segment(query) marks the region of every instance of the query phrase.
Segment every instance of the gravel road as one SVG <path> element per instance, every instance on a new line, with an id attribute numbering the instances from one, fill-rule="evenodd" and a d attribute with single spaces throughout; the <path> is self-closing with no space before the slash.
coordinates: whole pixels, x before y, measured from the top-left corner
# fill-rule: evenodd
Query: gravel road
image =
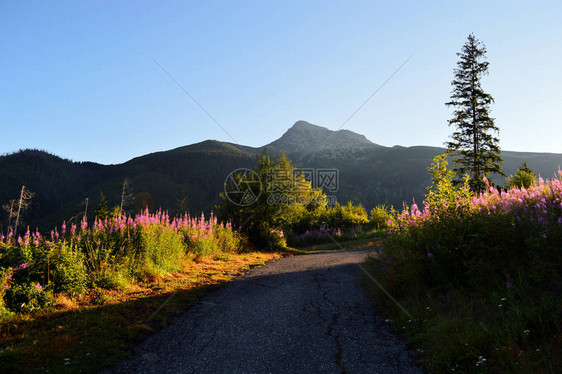
<path id="1" fill-rule="evenodd" d="M 172 325 L 135 347 L 135 356 L 130 360 L 121 362 L 103 373 L 424 373 L 413 365 L 407 350 L 387 329 L 383 320 L 374 315 L 371 303 L 365 298 L 359 283 L 361 269 L 355 264 L 364 262 L 368 249 L 354 251 L 323 253 L 283 258 L 251 270 L 242 277 L 203 297 L 200 302 L 174 321 Z"/>

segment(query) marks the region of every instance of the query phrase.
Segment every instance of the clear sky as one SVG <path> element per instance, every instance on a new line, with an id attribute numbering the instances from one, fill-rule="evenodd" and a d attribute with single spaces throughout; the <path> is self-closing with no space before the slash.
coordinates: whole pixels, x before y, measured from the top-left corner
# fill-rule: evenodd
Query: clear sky
<path id="1" fill-rule="evenodd" d="M 449 98 L 457 56 L 471 31 L 487 46 L 490 75 L 483 79 L 483 88 L 496 99 L 491 114 L 500 130 L 501 148 L 506 150 L 562 153 L 562 1 L 288 1 L 0 1 L 0 154 L 27 148 L 39 148 L 76 161 L 119 163 L 137 156 L 212 139 L 260 147 L 278 138 L 299 119 L 336 130 L 408 59 L 412 57 L 344 126 L 382 145 L 443 145 L 452 131 L 447 124 L 453 110 L 443 105 Z M 153 58 L 224 128 L 225 132 L 163 71 Z"/>

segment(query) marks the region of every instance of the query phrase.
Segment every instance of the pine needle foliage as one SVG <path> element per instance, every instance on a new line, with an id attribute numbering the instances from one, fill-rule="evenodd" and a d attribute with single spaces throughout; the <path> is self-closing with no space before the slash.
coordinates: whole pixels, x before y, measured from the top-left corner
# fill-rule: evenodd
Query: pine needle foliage
<path id="1" fill-rule="evenodd" d="M 471 33 L 467 41 L 458 55 L 460 59 L 454 72 L 453 89 L 451 93 L 451 100 L 445 104 L 450 107 L 454 107 L 453 118 L 448 121 L 449 125 L 456 128 L 451 137 L 451 141 L 446 143 L 448 151 L 454 156 L 453 163 L 453 171 L 457 177 L 461 178 L 467 173 L 470 177 L 469 183 L 472 190 L 479 193 L 485 190 L 485 176 L 490 180 L 489 174 L 494 173 L 505 176 L 501 168 L 502 161 L 498 136 L 500 131 L 489 114 L 490 105 L 494 102 L 493 97 L 484 91 L 481 85 L 481 77 L 488 74 L 488 67 L 489 63 L 485 61 L 487 51 L 485 46 Z"/>

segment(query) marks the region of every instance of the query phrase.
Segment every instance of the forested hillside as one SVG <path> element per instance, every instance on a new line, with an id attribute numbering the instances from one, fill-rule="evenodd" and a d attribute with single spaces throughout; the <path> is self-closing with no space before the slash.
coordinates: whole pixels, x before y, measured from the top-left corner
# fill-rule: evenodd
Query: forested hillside
<path id="1" fill-rule="evenodd" d="M 148 204 L 151 209 L 163 208 L 173 214 L 188 210 L 194 214 L 213 209 L 229 173 L 238 168 L 250 168 L 256 166 L 256 156 L 264 152 L 274 154 L 284 151 L 298 167 L 338 169 L 338 191 L 327 194 L 335 196 L 340 204 L 351 200 L 370 208 L 380 203 L 401 207 L 403 202 L 411 203 L 413 199 L 421 203 L 430 179 L 426 169 L 430 164 L 433 157 L 444 152 L 444 148 L 420 146 L 412 147 L 385 147 L 371 142 L 363 136 L 347 130 L 333 131 L 300 120 L 277 140 L 261 148 L 255 148 L 211 140 L 171 150 L 140 156 L 120 165 L 104 165 L 88 162 L 73 162 L 40 150 L 26 150 L 0 157 L 0 203 L 4 205 L 17 198 L 23 185 L 35 194 L 29 207 L 23 216 L 24 224 L 44 230 L 49 230 L 63 221 L 82 216 L 86 209 L 86 199 L 88 199 L 88 217 L 93 218 L 93 210 L 99 202 L 102 191 L 111 207 L 120 204 L 123 182 L 127 178 L 133 199 L 126 207 L 129 212 L 137 212 Z M 503 168 L 507 175 L 513 174 L 524 161 L 537 173 L 545 177 L 551 177 L 562 163 L 562 154 L 528 153 L 506 151 L 501 153 L 504 160 Z M 0 222 L 6 227 L 7 215 L 3 210 Z M 501 185 L 506 181 L 496 177 L 495 182 Z"/>

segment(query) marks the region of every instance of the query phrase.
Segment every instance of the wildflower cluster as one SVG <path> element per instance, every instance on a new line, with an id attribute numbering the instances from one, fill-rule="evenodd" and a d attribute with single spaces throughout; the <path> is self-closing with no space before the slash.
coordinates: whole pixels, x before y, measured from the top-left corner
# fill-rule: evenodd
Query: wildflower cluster
<path id="1" fill-rule="evenodd" d="M 424 346 L 443 358 L 438 371 L 446 372 L 456 365 L 467 367 L 491 367 L 498 364 L 504 372 L 517 365 L 530 365 L 528 371 L 560 356 L 550 348 L 555 346 L 560 324 L 560 318 L 562 279 L 560 275 L 562 240 L 562 170 L 551 180 L 540 178 L 528 187 L 514 187 L 504 191 L 488 185 L 484 194 L 472 195 L 466 185 L 454 187 L 444 169 L 439 173 L 443 178 L 435 183 L 427 196 L 422 210 L 415 204 L 406 208 L 392 221 L 380 255 L 372 261 L 384 289 L 416 316 L 424 316 L 412 300 L 421 300 L 428 305 L 436 305 L 435 313 L 424 317 L 426 321 L 421 329 L 433 339 L 439 340 L 454 330 L 460 339 L 448 349 L 432 342 Z M 460 340 L 470 340 L 473 354 L 467 355 Z M 524 332 L 541 330 L 541 335 L 531 336 Z M 510 356 L 503 346 L 518 352 L 516 356 Z M 487 326 L 484 330 L 477 326 Z M 450 321 L 462 321 L 457 324 Z"/>
<path id="2" fill-rule="evenodd" d="M 517 253 L 528 253 L 532 249 L 537 255 L 547 248 L 555 248 L 562 238 L 562 173 L 561 177 L 548 180 L 541 179 L 528 189 L 515 187 L 503 192 L 494 187 L 488 187 L 488 192 L 475 196 L 470 195 L 465 187 L 451 188 L 450 193 L 428 194 L 422 211 L 415 203 L 401 212 L 389 229 L 387 248 L 400 247 L 398 254 L 403 253 L 407 256 L 432 260 L 431 264 L 439 264 L 441 268 L 438 273 L 442 276 L 449 272 L 451 277 L 442 280 L 449 282 L 456 278 L 464 280 L 482 275 L 476 273 L 477 263 L 485 261 L 501 261 L 501 257 Z M 414 252 L 404 253 L 405 247 L 410 248 Z M 504 276 L 509 277 L 510 272 L 505 268 Z M 465 261 L 461 267 L 460 261 Z"/>
<path id="3" fill-rule="evenodd" d="M 329 237 L 336 238 L 342 238 L 342 231 L 338 228 L 326 228 L 324 229 L 315 229 L 307 230 L 303 233 L 294 235 L 291 239 L 290 244 L 297 247 L 332 241 Z"/>
<path id="4" fill-rule="evenodd" d="M 83 293 L 86 289 L 98 287 L 121 288 L 137 279 L 153 275 L 160 276 L 168 272 L 179 270 L 183 260 L 199 256 L 214 255 L 224 252 L 235 252 L 241 249 L 241 239 L 238 233 L 232 230 L 230 223 L 219 223 L 213 214 L 208 220 L 203 216 L 194 219 L 187 214 L 182 217 L 171 218 L 162 211 L 151 214 L 147 211 L 134 217 L 118 216 L 101 220 L 97 218 L 91 225 L 85 220 L 77 224 L 64 224 L 43 237 L 38 231 L 32 232 L 28 231 L 22 236 L 0 236 L 0 307 L 16 311 L 36 309 L 48 303 L 49 297 L 42 296 L 63 293 L 71 296 Z"/>
<path id="5" fill-rule="evenodd" d="M 472 199 L 471 204 L 473 210 L 489 215 L 496 214 L 502 214 L 510 216 L 513 220 L 512 225 L 535 224 L 539 224 L 546 228 L 550 226 L 562 227 L 562 179 L 562 170 L 558 171 L 560 178 L 554 178 L 550 180 L 544 180 L 540 177 L 537 183 L 533 184 L 528 188 L 512 188 L 505 192 L 500 192 L 494 187 L 490 187 L 488 192 Z"/>

